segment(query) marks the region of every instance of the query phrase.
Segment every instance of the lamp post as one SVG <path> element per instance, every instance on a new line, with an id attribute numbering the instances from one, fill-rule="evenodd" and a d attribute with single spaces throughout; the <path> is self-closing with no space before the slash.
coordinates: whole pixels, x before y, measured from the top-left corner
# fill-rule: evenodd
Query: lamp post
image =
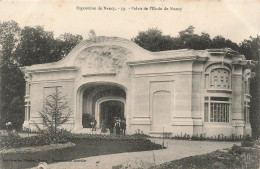
<path id="1" fill-rule="evenodd" d="M 162 145 L 164 148 L 164 125 L 163 128 L 163 140 Z"/>
<path id="2" fill-rule="evenodd" d="M 260 87 L 259 89 L 260 85 L 260 37 L 258 34 L 257 36 L 258 56 L 257 62 L 258 60 L 257 67 L 258 72 L 256 72 L 257 84 L 257 99 L 256 99 L 259 104 L 260 100 Z M 260 138 L 260 105 L 258 104 L 257 103 L 257 107 L 256 107 L 258 115 L 257 114 L 258 121 L 257 119 L 258 123 L 258 128 L 257 133 L 258 131 L 257 137 Z"/>

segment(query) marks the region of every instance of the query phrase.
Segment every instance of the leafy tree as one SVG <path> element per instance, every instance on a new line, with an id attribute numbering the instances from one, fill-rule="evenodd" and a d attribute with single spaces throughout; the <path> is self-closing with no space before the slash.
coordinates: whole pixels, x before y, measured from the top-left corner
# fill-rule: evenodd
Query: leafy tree
<path id="1" fill-rule="evenodd" d="M 69 120 L 71 113 L 71 111 L 67 105 L 66 99 L 65 96 L 62 96 L 60 90 L 59 92 L 58 85 L 55 89 L 55 92 L 46 97 L 44 103 L 43 110 L 39 112 L 39 113 L 43 120 L 43 126 L 47 128 L 47 130 L 54 138 L 55 139 L 56 138 L 61 126 Z M 35 124 L 37 128 L 41 130 L 39 126 L 36 124 Z"/>
<path id="2" fill-rule="evenodd" d="M 195 34 L 194 35 L 194 31 L 195 27 L 191 26 L 188 27 L 188 28 L 184 30 L 179 32 L 179 38 L 181 39 L 182 47 L 183 48 L 187 48 L 191 49 L 200 50 L 210 48 L 212 41 L 210 38 L 209 34 L 203 32 L 201 35 Z"/>
<path id="3" fill-rule="evenodd" d="M 240 50 L 239 49 L 239 46 L 235 43 L 228 39 L 226 39 L 223 37 L 219 35 L 219 36 L 214 37 L 211 45 L 211 48 L 230 48 L 236 51 Z"/>
<path id="4" fill-rule="evenodd" d="M 38 26 L 34 28 L 32 27 L 24 27 L 21 31 L 21 38 L 20 43 L 19 43 L 15 52 L 17 60 L 21 66 L 28 66 L 33 64 L 37 64 L 53 62 L 58 60 L 61 59 L 54 55 L 54 51 L 53 46 L 55 46 L 55 42 L 53 33 L 44 31 L 44 27 Z"/>
<path id="5" fill-rule="evenodd" d="M 16 129 L 22 124 L 21 120 L 16 120 L 23 118 L 24 113 L 23 109 L 24 83 L 23 76 L 19 69 L 14 53 L 17 45 L 20 39 L 20 30 L 21 30 L 19 26 L 16 22 L 12 21 L 6 22 L 0 22 L 0 44 L 1 48 L 0 73 L 0 127 L 3 128 L 5 127 L 5 123 L 10 121 Z"/>
<path id="6" fill-rule="evenodd" d="M 69 33 L 65 33 L 59 36 L 59 38 L 55 39 L 54 36 L 53 32 L 51 32 L 45 31 L 43 27 L 39 26 L 33 27 L 27 27 L 29 26 L 25 27 L 21 30 L 21 39 L 19 44 L 16 50 L 16 56 L 21 66 L 27 66 L 35 64 L 49 63 L 57 61 L 61 59 L 70 52 L 72 48 L 82 40 L 82 36 L 78 35 L 73 35 Z"/>
<path id="7" fill-rule="evenodd" d="M 228 47 L 234 50 L 238 50 L 238 45 L 228 39 L 223 38 L 222 36 L 218 36 L 212 39 L 210 37 L 208 33 L 203 32 L 199 35 L 194 33 L 195 27 L 191 26 L 188 27 L 188 28 L 182 31 L 180 31 L 178 36 L 176 37 L 172 37 L 169 35 L 164 35 L 161 31 L 156 28 L 148 29 L 147 31 L 143 31 L 139 32 L 137 36 L 131 39 L 133 41 L 143 48 L 148 50 L 151 51 L 162 51 L 166 50 L 183 49 L 189 49 L 202 50 L 210 48 L 224 48 Z"/>
<path id="8" fill-rule="evenodd" d="M 258 137 L 260 137 L 260 104 L 259 106 L 260 98 L 260 87 L 259 89 L 260 83 L 260 50 L 260 38 L 258 35 L 256 38 L 250 37 L 250 39 L 246 40 L 245 40 L 240 44 L 239 49 L 241 53 L 245 55 L 245 57 L 249 60 L 253 60 L 258 61 L 258 65 L 251 70 L 256 73 L 256 77 L 252 79 L 251 80 L 250 86 L 251 90 L 251 97 L 252 95 L 250 106 L 250 122 L 252 126 L 252 132 L 253 136 Z"/>
<path id="9" fill-rule="evenodd" d="M 178 43 L 178 38 L 173 38 L 168 35 L 163 35 L 161 31 L 156 28 L 151 28 L 153 29 L 148 29 L 147 31 L 143 31 L 139 32 L 138 36 L 137 36 L 134 38 L 132 38 L 132 42 L 133 41 L 143 48 L 148 50 L 151 51 L 159 51 L 170 50 L 175 48 L 179 48 L 180 43 Z M 174 42 L 176 43 L 173 43 Z"/>
<path id="10" fill-rule="evenodd" d="M 61 35 L 60 35 L 58 39 L 56 40 L 57 42 L 55 48 L 56 46 L 56 50 L 58 56 L 59 54 L 60 58 L 62 58 L 68 54 L 79 42 L 83 39 L 81 35 L 74 35 L 70 33 L 65 33 Z"/>
<path id="11" fill-rule="evenodd" d="M 22 30 L 19 26 L 15 21 L 10 21 L 6 22 L 0 22 L 0 46 L 2 46 L 0 50 L 1 55 L 0 59 L 0 126 L 1 128 L 5 127 L 5 122 L 11 121 L 14 126 L 18 129 L 22 126 L 24 119 L 24 104 L 25 82 L 22 74 L 19 67 L 24 66 L 28 66 L 34 64 L 48 63 L 60 60 L 69 53 L 69 51 L 83 38 L 79 35 L 73 35 L 69 33 L 66 33 L 55 39 L 52 32 L 45 31 L 43 27 L 39 26 L 33 27 L 24 27 Z"/>

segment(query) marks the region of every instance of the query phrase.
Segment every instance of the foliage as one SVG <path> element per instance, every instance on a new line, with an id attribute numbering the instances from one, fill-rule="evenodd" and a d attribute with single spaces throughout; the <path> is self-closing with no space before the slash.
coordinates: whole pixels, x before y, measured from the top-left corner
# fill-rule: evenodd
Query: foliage
<path id="1" fill-rule="evenodd" d="M 260 98 L 260 87 L 259 89 L 260 83 L 260 50 L 260 38 L 258 35 L 256 38 L 250 37 L 250 39 L 246 40 L 243 41 L 240 45 L 240 52 L 245 55 L 246 59 L 258 61 L 258 64 L 251 70 L 256 73 L 256 77 L 250 79 L 250 95 L 252 96 L 250 104 L 250 123 L 252 127 L 252 135 L 255 137 L 260 137 L 260 104 L 259 106 Z"/>
<path id="2" fill-rule="evenodd" d="M 58 134 L 63 134 L 63 138 L 69 135 L 74 136 L 79 138 L 77 139 L 71 139 L 75 146 L 57 148 L 55 147 L 60 145 L 54 144 L 54 146 L 35 147 L 27 148 L 22 148 L 22 150 L 27 150 L 26 153 L 20 151 L 21 149 L 15 151 L 9 150 L 4 150 L 1 152 L 11 152 L 0 156 L 1 168 L 33 168 L 39 164 L 39 159 L 44 161 L 49 164 L 58 162 L 63 161 L 71 161 L 75 159 L 86 158 L 86 157 L 117 153 L 130 152 L 145 151 L 152 150 L 161 149 L 161 145 L 155 144 L 149 140 L 139 140 L 132 136 L 124 137 L 105 135 L 94 135 L 72 134 L 66 131 L 63 131 Z M 26 138 L 20 138 L 27 140 L 33 144 L 32 137 Z M 9 161 L 10 160 L 24 161 L 21 163 L 13 163 Z M 42 151 L 27 151 L 30 150 L 35 150 L 42 149 Z M 36 138 L 41 136 L 37 136 L 36 135 L 33 139 L 39 140 Z M 105 139 L 104 138 L 111 138 L 111 140 Z M 30 159 L 30 161 L 23 160 L 25 159 Z M 44 147 L 50 147 L 49 149 Z M 103 139 L 99 139 L 102 137 Z M 126 138 L 125 140 L 122 138 Z"/>
<path id="3" fill-rule="evenodd" d="M 226 136 L 222 134 L 220 134 L 216 136 L 207 137 L 206 134 L 198 134 L 190 135 L 185 133 L 185 134 L 180 133 L 182 134 L 178 135 L 174 135 L 176 136 L 172 137 L 172 139 L 181 140 L 198 140 L 202 141 L 204 140 L 221 141 L 239 141 L 247 139 L 253 139 L 248 135 L 241 135 L 237 136 L 233 134 L 229 135 L 231 136 Z"/>
<path id="4" fill-rule="evenodd" d="M 259 155 L 258 150 L 252 149 L 248 149 L 242 148 L 236 145 L 234 145 L 231 149 L 227 150 L 220 151 L 218 150 L 211 153 L 189 157 L 188 157 L 173 161 L 164 163 L 163 164 L 151 167 L 151 169 L 184 169 L 188 168 L 199 169 L 205 169 L 216 168 L 227 169 L 234 168 L 241 169 L 239 168 L 248 169 L 258 169 L 259 165 Z"/>
<path id="5" fill-rule="evenodd" d="M 82 118 L 82 122 L 83 128 L 92 128 L 91 123 L 92 122 L 94 121 L 94 117 L 90 114 L 86 113 L 83 113 Z"/>
<path id="6" fill-rule="evenodd" d="M 44 145 L 48 145 L 54 143 L 53 139 L 53 135 L 52 135 L 48 133 L 44 133 L 36 136 L 26 137 L 23 138 L 16 134 L 10 134 L 5 136 L 1 136 L 0 141 L 0 147 L 3 149 L 17 148 L 26 147 L 40 146 Z M 65 143 L 68 141 L 61 137 L 57 137 L 56 139 L 57 139 L 55 143 Z"/>
<path id="7" fill-rule="evenodd" d="M 225 38 L 221 36 L 217 36 L 212 39 L 211 39 L 209 34 L 204 32 L 203 32 L 199 35 L 194 33 L 195 27 L 191 26 L 188 27 L 188 28 L 182 31 L 180 31 L 178 36 L 177 37 L 173 37 L 169 35 L 165 35 L 157 28 L 153 28 L 149 29 L 146 31 L 140 31 L 138 35 L 136 37 L 132 38 L 132 42 L 133 41 L 143 48 L 148 50 L 151 51 L 161 51 L 179 49 L 189 49 L 202 50 L 212 48 L 230 48 L 234 50 L 238 50 L 239 46 L 235 43 L 230 40 Z"/>
<path id="8" fill-rule="evenodd" d="M 82 36 L 78 35 L 73 35 L 69 33 L 65 33 L 61 35 L 55 39 L 52 32 L 45 31 L 42 26 L 30 27 L 27 26 L 21 29 L 18 24 L 14 21 L 9 21 L 5 22 L 0 22 L 0 94 L 0 128 L 5 128 L 5 123 L 9 121 L 13 123 L 14 128 L 21 129 L 24 119 L 24 103 L 25 83 L 22 72 L 20 71 L 19 67 L 24 66 L 28 66 L 34 64 L 48 63 L 60 60 L 81 40 L 82 40 Z"/>
<path id="9" fill-rule="evenodd" d="M 163 33 L 159 30 L 157 28 L 153 28 L 151 29 L 146 30 L 148 31 L 143 31 L 139 32 L 139 35 L 134 38 L 132 38 L 132 42 L 133 41 L 143 48 L 148 50 L 151 51 L 159 51 L 170 50 L 175 48 L 176 49 L 181 47 L 178 38 L 173 38 L 168 35 L 163 35 Z"/>
<path id="10" fill-rule="evenodd" d="M 253 139 L 248 135 L 244 137 L 241 142 L 241 146 L 244 147 L 253 147 L 254 145 Z"/>
<path id="11" fill-rule="evenodd" d="M 65 57 L 77 44 L 83 39 L 81 35 L 74 35 L 70 33 L 64 33 L 63 35 L 62 33 L 56 41 L 57 41 L 55 48 L 56 48 L 56 53 L 61 56 L 59 57 L 61 58 Z"/>
<path id="12" fill-rule="evenodd" d="M 33 27 L 27 27 L 29 26 L 22 28 L 21 34 L 21 38 L 20 42 L 17 47 L 16 52 L 15 50 L 16 57 L 20 65 L 24 66 L 28 66 L 34 64 L 38 64 L 54 62 L 59 60 L 69 53 L 70 50 L 81 40 L 82 40 L 82 36 L 78 35 L 73 35 L 69 33 L 67 33 L 60 35 L 58 39 L 54 39 L 54 35 L 53 32 L 51 32 L 45 31 L 43 27 L 39 26 Z"/>
<path id="13" fill-rule="evenodd" d="M 68 104 L 65 100 L 65 96 L 62 96 L 60 91 L 59 91 L 58 87 L 59 86 L 55 87 L 55 92 L 46 97 L 44 103 L 43 110 L 40 112 L 39 113 L 43 120 L 43 126 L 46 127 L 48 132 L 53 140 L 56 141 L 58 134 L 60 130 L 61 125 L 65 123 L 69 120 L 71 113 L 71 111 L 67 105 Z M 41 130 L 40 128 L 36 123 L 37 128 Z M 69 111 L 65 113 L 64 112 L 65 110 Z"/>
<path id="14" fill-rule="evenodd" d="M 23 119 L 24 115 L 23 107 L 24 103 L 23 104 L 24 88 L 24 81 L 23 76 L 17 64 L 17 61 L 14 54 L 15 50 L 20 38 L 20 33 L 21 29 L 17 23 L 13 21 L 9 21 L 7 22 L 0 22 L 0 45 L 2 49 L 0 49 L 0 127 L 5 129 L 5 123 L 9 121 L 13 123 L 13 127 L 17 129 L 21 127 L 22 123 L 23 122 L 19 119 Z"/>
<path id="15" fill-rule="evenodd" d="M 44 28 L 40 26 L 34 27 L 36 28 L 25 26 L 21 31 L 21 39 L 19 43 L 15 52 L 16 57 L 18 61 L 21 66 L 28 66 L 34 64 L 53 62 L 59 60 L 60 58 L 55 57 L 55 51 L 53 50 L 53 46 L 55 46 L 55 42 L 53 33 L 51 32 L 44 31 Z"/>
<path id="16" fill-rule="evenodd" d="M 67 132 L 63 132 L 63 137 L 70 141 L 83 139 L 86 140 L 93 141 L 91 140 L 102 141 L 115 141 L 132 142 L 149 142 L 151 141 L 142 136 L 136 135 L 128 135 L 124 136 L 113 134 L 109 135 L 99 134 L 74 134 Z"/>

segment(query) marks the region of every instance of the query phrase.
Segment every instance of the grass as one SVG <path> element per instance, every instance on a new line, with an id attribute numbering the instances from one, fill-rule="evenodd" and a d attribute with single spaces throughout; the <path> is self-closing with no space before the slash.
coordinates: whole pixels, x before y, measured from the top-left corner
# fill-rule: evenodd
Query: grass
<path id="1" fill-rule="evenodd" d="M 92 135 L 90 138 L 90 135 L 77 135 L 75 140 L 71 138 L 70 141 L 76 144 L 76 146 L 57 150 L 48 150 L 39 152 L 25 153 L 18 153 L 4 154 L 0 155 L 0 168 L 11 168 L 16 169 L 33 167 L 38 166 L 39 162 L 43 162 L 52 163 L 64 161 L 71 161 L 75 159 L 86 157 L 101 155 L 119 153 L 125 152 L 144 151 L 157 149 L 161 149 L 161 145 L 155 144 L 149 140 L 144 138 L 129 137 L 129 136 L 125 137 L 121 136 L 122 137 L 113 136 L 101 137 L 99 134 L 98 136 Z"/>
<path id="2" fill-rule="evenodd" d="M 232 148 L 224 151 L 215 151 L 211 153 L 203 155 L 199 155 L 190 157 L 182 158 L 182 159 L 169 162 L 159 165 L 151 167 L 150 169 L 259 169 L 260 150 L 258 149 L 248 148 L 244 148 L 234 145 Z"/>

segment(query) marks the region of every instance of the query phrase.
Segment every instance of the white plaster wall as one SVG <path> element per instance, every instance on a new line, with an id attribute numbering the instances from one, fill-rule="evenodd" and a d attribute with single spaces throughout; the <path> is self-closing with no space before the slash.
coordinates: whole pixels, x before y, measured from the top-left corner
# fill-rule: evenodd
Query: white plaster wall
<path id="1" fill-rule="evenodd" d="M 34 122 L 35 123 L 42 124 L 42 119 L 40 118 L 39 111 L 42 111 L 43 107 L 44 99 L 44 88 L 49 87 L 47 88 L 52 87 L 59 86 L 62 88 L 59 88 L 62 93 L 60 94 L 66 96 L 67 105 L 71 110 L 71 117 L 68 123 L 70 123 L 68 130 L 72 128 L 72 123 L 74 123 L 73 113 L 74 95 L 73 97 L 74 89 L 74 83 L 73 79 L 71 80 L 57 79 L 57 76 L 49 76 L 45 74 L 35 74 L 33 77 L 31 88 L 30 97 L 29 99 L 31 103 L 31 110 L 30 112 L 31 116 L 30 121 L 26 123 L 32 127 Z M 61 73 L 65 78 L 66 74 L 67 73 Z M 39 79 L 42 79 L 42 81 L 39 81 Z M 68 109 L 64 111 L 68 112 Z M 25 126 L 25 127 L 29 127 L 30 126 Z M 67 75 L 70 76 L 71 74 Z"/>

